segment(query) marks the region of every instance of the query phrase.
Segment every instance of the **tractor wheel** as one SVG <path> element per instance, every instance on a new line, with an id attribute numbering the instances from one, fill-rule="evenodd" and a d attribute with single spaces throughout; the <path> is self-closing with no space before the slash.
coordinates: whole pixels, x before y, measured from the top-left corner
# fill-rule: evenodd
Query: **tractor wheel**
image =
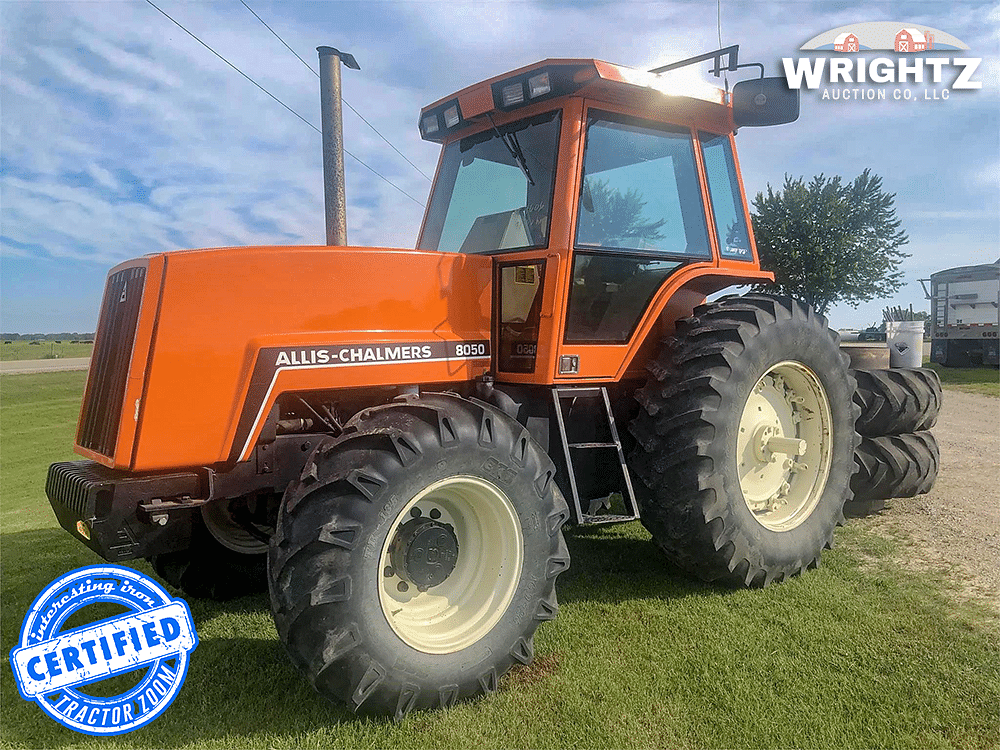
<path id="1" fill-rule="evenodd" d="M 189 549 L 152 556 L 149 560 L 155 572 L 168 583 L 191 597 L 224 600 L 265 591 L 267 587 L 266 569 L 268 544 L 265 540 L 269 532 L 264 528 L 257 528 L 256 535 L 234 519 L 234 515 L 245 511 L 246 499 L 240 498 L 232 501 L 219 500 L 206 505 L 194 514 L 191 544 Z"/>
<path id="2" fill-rule="evenodd" d="M 278 632 L 292 659 L 321 694 L 345 702 L 354 711 L 403 717 L 411 710 L 450 706 L 459 700 L 496 689 L 499 679 L 515 662 L 528 663 L 533 659 L 533 635 L 540 621 L 552 619 L 557 611 L 554 580 L 570 563 L 561 528 L 570 513 L 554 482 L 554 463 L 520 424 L 488 405 L 448 395 L 431 395 L 362 412 L 347 425 L 344 436 L 319 444 L 307 462 L 301 479 L 286 490 L 268 564 L 272 611 Z"/>
<path id="3" fill-rule="evenodd" d="M 858 386 L 853 399 L 862 411 L 857 424 L 858 432 L 864 436 L 874 437 L 914 432 L 929 429 L 936 423 L 942 400 L 942 390 L 938 374 L 929 368 L 907 369 L 853 370 Z"/>
<path id="4" fill-rule="evenodd" d="M 852 404 L 855 383 L 839 350 L 837 334 L 827 329 L 826 320 L 806 305 L 788 298 L 750 295 L 726 299 L 696 308 L 693 317 L 678 321 L 676 333 L 649 368 L 653 376 L 636 394 L 642 408 L 630 427 L 638 443 L 630 462 L 639 479 L 642 521 L 672 562 L 703 579 L 743 586 L 768 585 L 816 565 L 823 548 L 831 546 L 834 528 L 841 523 L 854 463 L 856 406 Z"/>
<path id="5" fill-rule="evenodd" d="M 863 439 L 855 454 L 856 472 L 851 480 L 851 485 L 856 501 L 878 500 L 912 497 L 930 491 L 937 477 L 940 461 L 939 449 L 932 433 L 924 431 L 914 433 Z"/>

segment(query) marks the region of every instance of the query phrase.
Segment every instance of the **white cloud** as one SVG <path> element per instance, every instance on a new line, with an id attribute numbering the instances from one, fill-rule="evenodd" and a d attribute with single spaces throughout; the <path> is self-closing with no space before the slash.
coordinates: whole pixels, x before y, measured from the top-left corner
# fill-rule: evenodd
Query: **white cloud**
<path id="1" fill-rule="evenodd" d="M 971 178 L 975 183 L 996 188 L 1000 183 L 1000 161 L 996 161 L 981 168 L 975 169 L 972 172 Z"/>

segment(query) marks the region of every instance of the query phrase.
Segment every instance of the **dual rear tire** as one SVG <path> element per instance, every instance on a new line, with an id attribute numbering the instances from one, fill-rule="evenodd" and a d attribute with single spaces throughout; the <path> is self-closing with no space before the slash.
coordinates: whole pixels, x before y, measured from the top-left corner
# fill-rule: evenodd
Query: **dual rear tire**
<path id="1" fill-rule="evenodd" d="M 942 390 L 938 374 L 928 368 L 853 371 L 859 385 L 854 400 L 862 410 L 856 426 L 863 437 L 855 455 L 856 471 L 852 479 L 853 500 L 845 508 L 845 514 L 854 517 L 865 516 L 884 509 L 888 499 L 912 497 L 929 492 L 937 478 L 940 462 L 940 451 L 932 433 L 928 431 L 937 421 L 942 401 Z"/>

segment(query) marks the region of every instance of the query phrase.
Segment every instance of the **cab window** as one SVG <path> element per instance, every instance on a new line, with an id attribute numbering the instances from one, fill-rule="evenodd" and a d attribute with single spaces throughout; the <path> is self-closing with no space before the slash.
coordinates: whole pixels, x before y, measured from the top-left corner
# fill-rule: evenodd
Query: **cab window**
<path id="1" fill-rule="evenodd" d="M 449 143 L 445 149 L 418 249 L 446 252 L 485 253 L 543 247 L 548 244 L 548 239 L 560 125 L 560 112 L 555 111 L 483 131 Z"/>
<path id="2" fill-rule="evenodd" d="M 753 257 L 741 194 L 729 136 L 699 133 L 721 257 L 752 261 Z"/>
<path id="3" fill-rule="evenodd" d="M 710 256 L 705 214 L 695 161 L 692 134 L 685 129 L 592 110 L 588 123 L 575 244 L 578 249 L 653 253 L 673 256 L 706 258 Z"/>

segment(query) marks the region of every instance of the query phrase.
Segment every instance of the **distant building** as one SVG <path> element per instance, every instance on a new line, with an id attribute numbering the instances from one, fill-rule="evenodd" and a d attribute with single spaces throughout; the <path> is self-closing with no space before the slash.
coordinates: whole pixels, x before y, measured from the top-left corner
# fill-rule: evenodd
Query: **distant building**
<path id="1" fill-rule="evenodd" d="M 835 38 L 834 45 L 834 51 L 841 52 L 859 52 L 859 39 L 855 34 L 848 32 L 839 35 Z"/>
<path id="2" fill-rule="evenodd" d="M 895 52 L 923 52 L 933 49 L 933 35 L 929 33 L 924 33 L 915 28 L 903 28 L 895 35 Z"/>

